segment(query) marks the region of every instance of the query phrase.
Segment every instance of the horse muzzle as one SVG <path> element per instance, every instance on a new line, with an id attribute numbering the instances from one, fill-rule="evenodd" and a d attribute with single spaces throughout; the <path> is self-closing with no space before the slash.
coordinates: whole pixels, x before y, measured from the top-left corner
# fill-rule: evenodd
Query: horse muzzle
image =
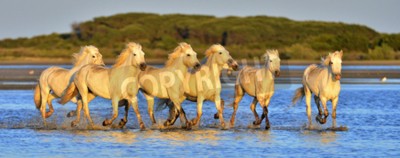
<path id="1" fill-rule="evenodd" d="M 280 71 L 275 71 L 275 76 L 278 77 L 280 76 Z"/>
<path id="2" fill-rule="evenodd" d="M 228 62 L 229 67 L 231 67 L 234 71 L 238 70 L 238 66 L 239 67 L 237 63 L 237 62 L 232 59 L 229 59 Z"/>
<path id="3" fill-rule="evenodd" d="M 139 67 L 141 71 L 144 71 L 146 69 L 147 65 L 146 63 L 140 63 Z"/>
<path id="4" fill-rule="evenodd" d="M 341 78 L 341 74 L 335 74 L 335 78 L 336 80 L 340 80 Z"/>
<path id="5" fill-rule="evenodd" d="M 196 71 L 200 70 L 201 66 L 200 63 L 196 63 L 194 67 L 192 68 Z"/>

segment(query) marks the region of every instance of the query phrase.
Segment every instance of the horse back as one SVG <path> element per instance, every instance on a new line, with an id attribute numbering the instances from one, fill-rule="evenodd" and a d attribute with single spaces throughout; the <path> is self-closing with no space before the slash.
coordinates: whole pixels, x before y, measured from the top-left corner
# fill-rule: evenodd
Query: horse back
<path id="1" fill-rule="evenodd" d="M 314 64 L 309 66 L 308 66 L 304 72 L 303 79 L 303 85 L 311 90 L 311 92 L 318 96 L 324 88 L 325 87 L 326 87 L 325 83 L 328 79 L 329 76 L 327 68 L 319 65 Z"/>
<path id="2" fill-rule="evenodd" d="M 102 66 L 96 65 L 87 65 L 78 71 L 77 75 L 75 78 L 75 82 L 79 82 L 83 85 L 87 86 L 90 92 L 94 93 L 96 95 L 109 99 L 110 97 L 109 87 L 110 81 L 110 77 L 109 79 L 110 73 L 110 69 Z"/>
<path id="3" fill-rule="evenodd" d="M 43 71 L 40 77 L 39 82 L 43 85 L 41 86 L 47 85 L 50 89 L 52 91 L 58 96 L 60 96 L 63 92 L 64 90 L 67 86 L 68 85 L 70 76 L 68 75 L 69 71 L 69 70 L 59 67 L 53 66 Z"/>

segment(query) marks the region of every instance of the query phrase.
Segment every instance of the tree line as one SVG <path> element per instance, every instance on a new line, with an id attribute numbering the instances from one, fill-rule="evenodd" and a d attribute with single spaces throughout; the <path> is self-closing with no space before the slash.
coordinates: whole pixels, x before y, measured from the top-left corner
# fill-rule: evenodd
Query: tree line
<path id="1" fill-rule="evenodd" d="M 203 57 L 203 51 L 212 44 L 219 43 L 225 46 L 231 53 L 234 58 L 252 58 L 260 56 L 265 53 L 265 49 L 278 49 L 282 59 L 295 60 L 316 60 L 327 53 L 336 50 L 344 50 L 344 60 L 389 60 L 400 59 L 400 34 L 386 34 L 377 32 L 370 28 L 361 25 L 332 22 L 306 21 L 295 21 L 280 17 L 259 16 L 239 17 L 232 16 L 226 17 L 220 17 L 200 15 L 193 15 L 171 14 L 163 15 L 147 13 L 128 13 L 104 17 L 98 17 L 86 22 L 72 24 L 72 31 L 68 33 L 56 33 L 29 38 L 7 39 L 0 40 L 0 58 L 5 57 L 56 57 L 69 58 L 71 54 L 79 50 L 80 45 L 93 45 L 99 48 L 104 57 L 113 58 L 122 50 L 126 42 L 133 41 L 142 44 L 146 53 L 146 58 L 155 58 L 166 57 L 178 43 L 184 41 L 190 43 L 199 56 Z"/>

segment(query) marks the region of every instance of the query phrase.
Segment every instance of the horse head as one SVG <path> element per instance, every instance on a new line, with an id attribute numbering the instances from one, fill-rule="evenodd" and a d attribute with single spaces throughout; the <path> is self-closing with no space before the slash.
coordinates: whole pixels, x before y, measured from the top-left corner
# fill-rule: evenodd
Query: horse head
<path id="1" fill-rule="evenodd" d="M 140 70 L 144 71 L 146 68 L 147 67 L 146 62 L 144 58 L 144 53 L 140 44 L 132 42 L 131 42 L 126 45 L 126 50 L 129 54 L 130 58 L 131 61 L 130 61 L 133 66 L 140 68 Z"/>
<path id="2" fill-rule="evenodd" d="M 206 52 L 206 53 L 207 58 L 214 58 L 214 62 L 219 65 L 223 67 L 225 65 L 229 66 L 231 68 L 236 71 L 238 69 L 238 65 L 236 61 L 232 58 L 229 52 L 222 45 L 218 44 L 213 44 Z"/>
<path id="3" fill-rule="evenodd" d="M 266 53 L 264 55 L 265 62 L 265 66 L 277 77 L 281 76 L 280 75 L 280 61 L 279 54 L 278 50 L 266 50 Z"/>
<path id="4" fill-rule="evenodd" d="M 176 55 L 182 58 L 183 60 L 184 65 L 188 67 L 192 67 L 195 71 L 198 71 L 199 70 L 201 66 L 199 61 L 197 58 L 197 54 L 192 48 L 189 44 L 182 42 L 184 43 L 180 43 L 178 47 L 175 49 L 174 53 L 170 54 L 173 56 Z M 179 54 L 174 54 L 177 53 Z"/>
<path id="5" fill-rule="evenodd" d="M 104 63 L 102 57 L 102 56 L 99 51 L 95 46 L 89 45 L 91 46 L 85 46 L 81 48 L 80 53 L 77 53 L 72 56 L 75 58 L 75 64 L 73 65 L 84 65 L 89 64 L 104 65 Z"/>
<path id="6" fill-rule="evenodd" d="M 341 73 L 342 61 L 343 51 L 336 51 L 333 53 L 329 53 L 329 55 L 325 58 L 323 58 L 323 63 L 330 68 L 331 72 L 336 80 L 340 80 L 341 78 Z"/>

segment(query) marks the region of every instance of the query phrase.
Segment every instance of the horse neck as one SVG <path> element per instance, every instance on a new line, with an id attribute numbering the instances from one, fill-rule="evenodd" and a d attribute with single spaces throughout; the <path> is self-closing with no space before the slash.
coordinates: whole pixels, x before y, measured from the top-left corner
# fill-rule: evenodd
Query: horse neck
<path id="1" fill-rule="evenodd" d="M 116 67 L 114 68 L 121 67 L 133 66 L 132 61 L 133 59 L 131 55 L 129 55 L 123 62 L 123 63 L 118 65 L 114 65 L 113 68 Z"/>
<path id="2" fill-rule="evenodd" d="M 209 72 L 213 72 L 210 75 L 213 77 L 218 77 L 218 79 L 222 71 L 222 66 L 216 63 L 216 61 L 214 57 L 214 55 L 212 55 L 212 56 L 208 58 L 207 63 L 206 61 L 205 66 L 207 66 L 209 70 Z"/>
<path id="3" fill-rule="evenodd" d="M 185 75 L 187 73 L 188 69 L 183 62 L 182 57 L 180 57 L 176 59 L 175 58 L 172 64 L 166 67 L 167 68 L 172 69 L 176 71 L 180 71 L 181 73 Z"/>
<path id="4" fill-rule="evenodd" d="M 69 70 L 68 76 L 65 76 L 69 78 L 71 76 L 80 69 L 84 66 L 90 64 L 86 61 L 88 60 L 82 59 L 84 60 L 79 60 L 77 64 L 76 62 L 73 67 L 71 67 L 73 68 Z"/>
<path id="5" fill-rule="evenodd" d="M 269 65 L 270 63 L 268 58 L 265 63 L 263 68 L 261 68 L 261 71 L 263 75 L 268 76 L 266 75 L 271 75 L 273 79 L 274 77 L 275 79 L 275 77 L 272 72 L 271 72 L 269 68 L 271 66 Z"/>
<path id="6" fill-rule="evenodd" d="M 332 74 L 332 68 L 329 66 L 325 67 L 328 69 L 327 82 L 327 84 L 331 84 L 338 83 L 338 79 L 337 81 Z"/>

